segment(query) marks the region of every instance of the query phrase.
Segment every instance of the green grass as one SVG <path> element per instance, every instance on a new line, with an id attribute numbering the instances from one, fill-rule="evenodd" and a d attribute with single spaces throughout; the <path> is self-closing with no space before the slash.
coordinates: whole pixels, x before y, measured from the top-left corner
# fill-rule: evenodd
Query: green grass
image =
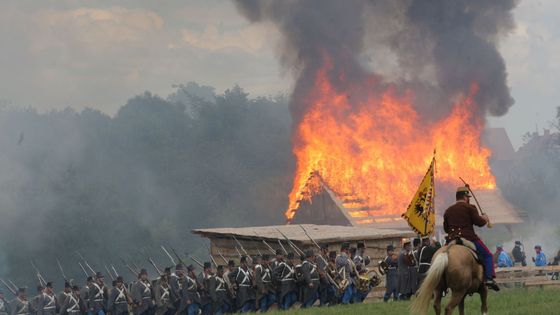
<path id="1" fill-rule="evenodd" d="M 488 301 L 489 309 L 489 314 L 496 315 L 516 315 L 537 314 L 541 315 L 556 314 L 560 314 L 560 289 L 556 288 L 546 288 L 544 289 L 534 288 L 528 289 L 515 289 L 503 290 L 497 293 L 490 292 Z M 324 308 L 315 308 L 304 310 L 296 310 L 285 312 L 276 311 L 268 313 L 274 315 L 286 314 L 295 315 L 332 315 L 337 314 L 366 315 L 395 315 L 408 314 L 408 307 L 411 302 L 392 302 L 388 303 L 378 302 L 372 302 L 372 303 Z M 480 314 L 480 298 L 477 293 L 471 297 L 467 297 L 465 311 L 466 314 Z M 448 300 L 444 298 L 442 308 L 447 304 Z M 434 314 L 433 309 L 430 309 L 430 314 Z M 458 314 L 457 308 L 453 314 Z"/>

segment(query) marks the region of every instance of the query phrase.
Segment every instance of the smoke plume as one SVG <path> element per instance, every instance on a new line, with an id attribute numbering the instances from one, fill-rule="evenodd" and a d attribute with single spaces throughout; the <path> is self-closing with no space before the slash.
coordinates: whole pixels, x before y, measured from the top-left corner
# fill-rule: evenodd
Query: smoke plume
<path id="1" fill-rule="evenodd" d="M 479 0 L 473 1 L 462 0 L 456 1 L 432 0 L 367 1 L 363 0 L 340 1 L 332 0 L 302 1 L 274 1 L 236 0 L 237 9 L 251 22 L 273 22 L 284 36 L 281 63 L 295 72 L 297 78 L 292 99 L 292 113 L 295 123 L 305 110 L 305 93 L 309 91 L 316 71 L 328 56 L 334 68 L 329 72 L 331 82 L 343 91 L 345 82 L 357 82 L 364 74 L 373 72 L 380 75 L 385 82 L 390 79 L 379 69 L 368 69 L 364 61 L 369 49 L 384 51 L 384 56 L 373 53 L 379 60 L 373 60 L 373 64 L 388 63 L 392 59 L 396 60 L 395 69 L 390 69 L 401 74 L 392 80 L 398 87 L 415 90 L 417 109 L 444 114 L 451 108 L 453 99 L 459 94 L 466 94 L 473 83 L 478 84 L 477 100 L 480 115 L 504 115 L 513 103 L 507 84 L 507 76 L 504 61 L 497 49 L 498 40 L 513 27 L 512 11 L 516 4 L 516 0 L 490 1 Z M 388 57 L 385 51 L 393 55 Z"/>

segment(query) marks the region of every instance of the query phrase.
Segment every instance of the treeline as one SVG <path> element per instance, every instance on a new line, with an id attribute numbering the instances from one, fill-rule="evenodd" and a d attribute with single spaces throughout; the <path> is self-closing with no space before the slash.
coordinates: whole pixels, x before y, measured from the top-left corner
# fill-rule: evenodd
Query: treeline
<path id="1" fill-rule="evenodd" d="M 90 108 L 79 112 L 70 109 L 40 113 L 32 109 L 3 108 L 0 112 L 0 247 L 0 275 L 8 275 L 17 282 L 34 283 L 30 260 L 34 259 L 49 279 L 60 279 L 55 259 L 59 258 L 71 276 L 83 281 L 76 251 L 80 251 L 99 270 L 106 263 L 121 264 L 121 258 L 138 262 L 151 254 L 162 265 L 169 264 L 159 249 L 159 244 L 168 244 L 183 252 L 196 250 L 203 256 L 201 238 L 191 236 L 190 230 L 194 228 L 282 223 L 294 166 L 290 141 L 290 117 L 286 97 L 252 98 L 237 86 L 217 95 L 212 88 L 190 84 L 178 86 L 176 91 L 165 99 L 149 93 L 132 98 L 112 117 Z"/>

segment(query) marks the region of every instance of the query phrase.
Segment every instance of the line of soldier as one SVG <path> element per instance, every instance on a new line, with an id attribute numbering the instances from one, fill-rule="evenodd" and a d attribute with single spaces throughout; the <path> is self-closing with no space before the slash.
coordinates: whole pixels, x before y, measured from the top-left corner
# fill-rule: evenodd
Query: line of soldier
<path id="1" fill-rule="evenodd" d="M 284 310 L 300 305 L 303 309 L 315 305 L 325 306 L 338 304 L 361 303 L 372 288 L 380 282 L 375 273 L 370 277 L 366 267 L 371 260 L 365 254 L 365 245 L 359 242 L 357 247 L 350 247 L 349 242 L 341 245 L 341 252 L 329 251 L 328 245 L 322 245 L 319 254 L 309 249 L 296 261 L 296 255 L 278 250 L 273 260 L 267 255 L 251 257 L 241 255 L 239 267 L 231 260 L 226 266 L 218 265 L 215 269 L 209 261 L 201 265 L 203 270 L 197 274 L 195 266 L 181 263 L 176 264 L 174 272 L 166 267 L 157 279 L 149 281 L 147 269 L 141 269 L 136 280 L 127 285 L 122 276 L 116 277 L 110 289 L 105 283 L 104 276 L 100 271 L 86 279 L 86 284 L 82 287 L 66 282 L 63 291 L 57 295 L 51 282 L 37 288 L 37 295 L 28 301 L 25 288 L 18 288 L 14 301 L 8 302 L 2 293 L 0 297 L 0 315 L 123 315 L 131 313 L 137 315 L 179 315 L 241 313 L 257 311 L 265 312 L 274 306 Z"/>
<path id="2" fill-rule="evenodd" d="M 408 239 L 404 240 L 402 249 L 398 255 L 395 248 L 392 244 L 387 246 L 387 255 L 383 260 L 379 262 L 380 272 L 386 276 L 386 291 L 384 295 L 384 301 L 395 300 L 408 300 L 415 294 L 426 274 L 431 264 L 431 260 L 436 251 L 441 247 L 440 243 L 427 237 L 415 238 L 412 242 Z"/>

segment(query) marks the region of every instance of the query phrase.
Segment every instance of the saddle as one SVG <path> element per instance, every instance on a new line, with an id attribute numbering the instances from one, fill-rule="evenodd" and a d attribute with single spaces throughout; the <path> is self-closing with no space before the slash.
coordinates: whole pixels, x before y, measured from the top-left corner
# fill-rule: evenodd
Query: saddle
<path id="1" fill-rule="evenodd" d="M 478 252 L 474 243 L 473 242 L 461 237 L 457 237 L 454 239 L 449 241 L 447 245 L 449 246 L 453 245 L 457 245 L 464 246 L 470 249 L 471 253 L 475 259 L 479 264 L 482 264 L 482 258 L 480 254 Z"/>

